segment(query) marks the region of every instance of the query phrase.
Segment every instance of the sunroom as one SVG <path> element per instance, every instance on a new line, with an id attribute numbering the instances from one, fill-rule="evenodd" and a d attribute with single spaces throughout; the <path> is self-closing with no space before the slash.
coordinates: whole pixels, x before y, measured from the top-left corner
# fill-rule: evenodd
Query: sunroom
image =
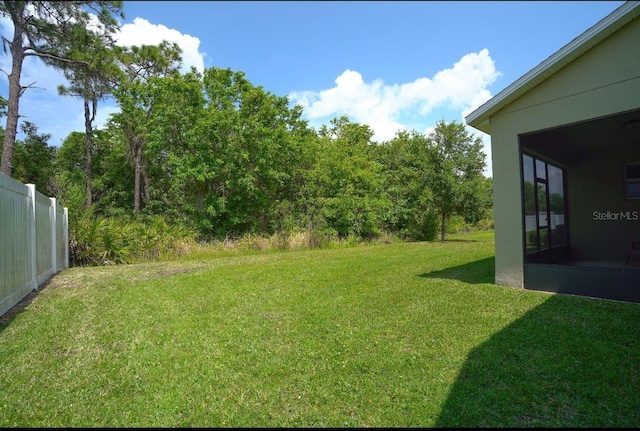
<path id="1" fill-rule="evenodd" d="M 466 117 L 468 124 L 491 135 L 496 246 L 496 283 L 501 285 L 630 301 L 640 302 L 640 252 L 633 248 L 640 248 L 640 44 L 639 2 L 627 2 Z"/>

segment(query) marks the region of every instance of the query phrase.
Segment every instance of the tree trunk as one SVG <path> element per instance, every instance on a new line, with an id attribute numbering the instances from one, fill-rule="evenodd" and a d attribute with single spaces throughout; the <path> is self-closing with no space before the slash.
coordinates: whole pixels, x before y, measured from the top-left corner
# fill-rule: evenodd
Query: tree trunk
<path id="1" fill-rule="evenodd" d="M 2 158 L 0 162 L 0 172 L 10 176 L 12 175 L 14 150 L 19 116 L 19 99 L 23 92 L 20 82 L 21 73 L 24 56 L 22 43 L 24 26 L 24 22 L 20 21 L 15 23 L 14 30 L 14 35 L 10 47 L 12 58 L 12 66 L 11 73 L 8 77 L 9 85 L 9 93 L 7 107 L 7 116 L 3 146 Z M 24 6 L 16 11 L 17 15 L 22 16 Z"/>
<path id="2" fill-rule="evenodd" d="M 149 179 L 146 168 L 146 161 L 145 163 L 142 153 L 141 156 L 141 174 L 143 182 L 142 185 L 143 200 L 145 204 L 149 203 L 151 199 L 150 192 L 150 184 Z"/>
<path id="3" fill-rule="evenodd" d="M 446 214 L 443 212 L 441 215 L 441 241 L 446 241 Z"/>
<path id="4" fill-rule="evenodd" d="M 92 123 L 92 116 L 89 105 L 89 102 L 85 97 L 84 102 L 85 125 L 86 165 L 86 203 L 87 207 L 92 207 L 92 158 L 93 146 Z"/>
<path id="5" fill-rule="evenodd" d="M 139 213 L 140 211 L 141 181 L 142 163 L 142 148 L 139 144 L 139 137 L 134 138 L 135 152 L 135 169 L 134 192 L 134 213 Z"/>
<path id="6" fill-rule="evenodd" d="M 197 194 L 196 195 L 196 206 L 198 213 L 202 213 L 204 209 L 204 198 L 205 194 L 203 190 L 198 190 Z"/>

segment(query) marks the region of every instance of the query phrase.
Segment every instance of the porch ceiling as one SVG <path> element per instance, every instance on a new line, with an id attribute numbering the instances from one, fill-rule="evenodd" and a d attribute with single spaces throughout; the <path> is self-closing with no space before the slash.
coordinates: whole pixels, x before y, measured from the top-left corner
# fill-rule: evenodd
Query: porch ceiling
<path id="1" fill-rule="evenodd" d="M 601 157 L 612 151 L 631 154 L 637 152 L 640 158 L 640 128 L 626 130 L 622 125 L 632 120 L 640 120 L 640 110 L 625 113 L 538 132 L 529 133 L 520 137 L 523 148 L 570 168 L 589 158 Z"/>

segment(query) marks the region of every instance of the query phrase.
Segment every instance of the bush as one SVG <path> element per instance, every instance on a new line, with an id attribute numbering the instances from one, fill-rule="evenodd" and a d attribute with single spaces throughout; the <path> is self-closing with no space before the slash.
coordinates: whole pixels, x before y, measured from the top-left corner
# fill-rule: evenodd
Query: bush
<path id="1" fill-rule="evenodd" d="M 482 219 L 476 223 L 476 227 L 480 230 L 490 230 L 494 228 L 494 222 L 493 218 L 485 218 L 487 219 Z"/>
<path id="2" fill-rule="evenodd" d="M 439 219 L 433 212 L 428 212 L 416 217 L 409 227 L 406 235 L 408 239 L 420 241 L 431 241 L 435 240 L 439 232 Z"/>
<path id="3" fill-rule="evenodd" d="M 195 243 L 195 231 L 178 225 L 169 224 L 162 216 L 152 216 L 135 219 L 127 217 L 110 217 L 96 216 L 90 211 L 81 211 L 75 219 L 70 221 L 70 262 L 71 266 L 86 265 L 97 265 L 129 263 L 178 256 L 188 251 L 188 245 Z"/>
<path id="4" fill-rule="evenodd" d="M 446 230 L 448 234 L 453 234 L 469 230 L 469 225 L 465 221 L 465 217 L 458 215 L 453 215 L 447 220 Z"/>

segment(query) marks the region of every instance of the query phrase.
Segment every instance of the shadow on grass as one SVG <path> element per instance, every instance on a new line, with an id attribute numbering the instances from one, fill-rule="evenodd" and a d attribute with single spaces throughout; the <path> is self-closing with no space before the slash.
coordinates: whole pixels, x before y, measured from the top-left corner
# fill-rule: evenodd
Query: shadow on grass
<path id="1" fill-rule="evenodd" d="M 635 427 L 640 425 L 640 307 L 636 304 L 575 297 L 557 294 L 523 316 L 471 351 L 453 385 L 435 426 L 442 427 Z"/>
<path id="2" fill-rule="evenodd" d="M 35 290 L 30 292 L 22 299 L 11 308 L 4 313 L 5 314 L 0 315 L 0 334 L 4 331 L 15 318 L 17 316 L 23 312 L 36 298 L 39 293 L 43 290 L 48 287 L 52 279 L 52 276 L 40 286 L 37 291 Z"/>
<path id="3" fill-rule="evenodd" d="M 494 283 L 495 277 L 495 257 L 490 257 L 461 265 L 427 273 L 420 274 L 419 277 L 427 278 L 452 279 L 461 281 L 466 283 L 475 284 Z"/>

